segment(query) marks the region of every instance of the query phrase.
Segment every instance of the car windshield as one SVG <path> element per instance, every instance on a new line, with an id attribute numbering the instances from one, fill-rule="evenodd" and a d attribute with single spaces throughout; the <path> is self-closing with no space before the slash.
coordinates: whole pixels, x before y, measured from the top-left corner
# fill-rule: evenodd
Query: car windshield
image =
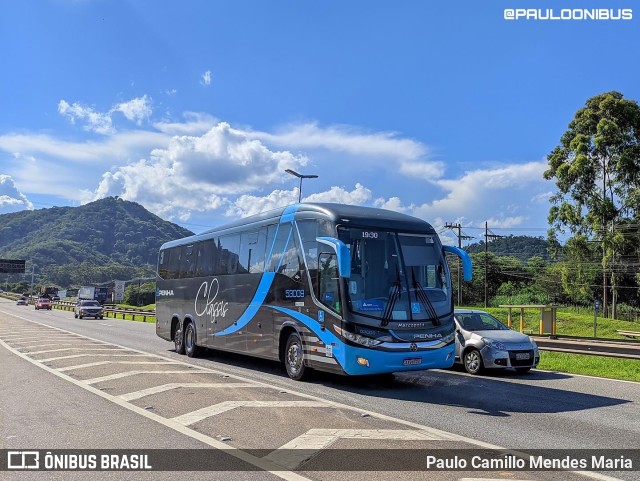
<path id="1" fill-rule="evenodd" d="M 501 330 L 510 329 L 497 319 L 489 314 L 485 313 L 471 312 L 473 313 L 456 313 L 455 316 L 462 328 L 467 331 Z"/>
<path id="2" fill-rule="evenodd" d="M 84 306 L 97 307 L 95 306 L 99 307 L 101 305 L 96 301 L 82 301 L 81 305 Z"/>

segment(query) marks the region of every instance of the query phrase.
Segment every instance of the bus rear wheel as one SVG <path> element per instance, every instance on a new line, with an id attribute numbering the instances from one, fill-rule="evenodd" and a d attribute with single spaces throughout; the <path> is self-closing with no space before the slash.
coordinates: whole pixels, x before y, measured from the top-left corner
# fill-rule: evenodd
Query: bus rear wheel
<path id="1" fill-rule="evenodd" d="M 176 327 L 176 330 L 174 334 L 174 338 L 175 352 L 178 354 L 185 354 L 185 347 L 182 327 L 180 324 Z"/>
<path id="2" fill-rule="evenodd" d="M 284 362 L 287 373 L 290 378 L 297 381 L 308 379 L 311 374 L 311 369 L 304 365 L 304 347 L 301 338 L 296 332 L 292 332 L 288 337 L 285 349 Z"/>

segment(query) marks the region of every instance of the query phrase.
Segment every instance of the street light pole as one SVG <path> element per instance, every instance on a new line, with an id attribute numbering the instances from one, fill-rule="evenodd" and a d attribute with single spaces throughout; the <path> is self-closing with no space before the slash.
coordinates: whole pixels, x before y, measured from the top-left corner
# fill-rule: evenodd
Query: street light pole
<path id="1" fill-rule="evenodd" d="M 32 264 L 31 282 L 30 293 L 30 298 L 32 301 L 33 297 L 33 293 L 34 275 L 36 265 L 34 264 Z"/>
<path id="2" fill-rule="evenodd" d="M 315 174 L 308 175 L 300 174 L 290 169 L 287 169 L 284 171 L 300 179 L 299 188 L 299 196 L 298 203 L 302 202 L 301 201 L 302 184 L 302 180 L 305 179 L 318 178 L 318 175 L 313 175 Z"/>

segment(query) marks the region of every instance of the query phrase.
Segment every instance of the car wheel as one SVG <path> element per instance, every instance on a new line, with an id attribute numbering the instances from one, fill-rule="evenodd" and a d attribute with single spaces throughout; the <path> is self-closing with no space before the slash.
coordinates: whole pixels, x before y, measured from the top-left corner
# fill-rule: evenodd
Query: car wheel
<path id="1" fill-rule="evenodd" d="M 100 317 L 99 315 L 99 319 L 101 319 L 101 320 L 105 317 L 101 315 Z"/>
<path id="2" fill-rule="evenodd" d="M 181 328 L 180 330 L 180 325 L 178 325 L 174 335 L 174 338 L 175 352 L 179 354 L 185 354 L 185 347 L 184 343 L 183 332 Z"/>
<path id="3" fill-rule="evenodd" d="M 78 319 L 83 319 L 83 315 L 81 311 L 78 317 L 80 318 Z"/>
<path id="4" fill-rule="evenodd" d="M 465 369 L 469 374 L 476 375 L 481 373 L 484 367 L 482 357 L 480 353 L 477 349 L 471 349 L 465 353 L 463 361 Z"/>
<path id="5" fill-rule="evenodd" d="M 76 313 L 74 313 L 74 317 L 77 319 L 78 318 L 78 314 Z"/>
<path id="6" fill-rule="evenodd" d="M 517 374 L 524 374 L 528 373 L 531 369 L 531 367 L 526 367 L 522 368 L 517 368 L 515 369 Z"/>
<path id="7" fill-rule="evenodd" d="M 184 332 L 184 348 L 187 356 L 192 358 L 197 357 L 198 353 L 198 347 L 196 344 L 196 333 L 194 325 L 191 322 L 186 325 Z"/>
<path id="8" fill-rule="evenodd" d="M 312 370 L 304 365 L 304 346 L 300 337 L 296 332 L 292 332 L 289 336 L 287 340 L 284 356 L 284 362 L 287 373 L 292 380 L 300 381 L 309 378 Z"/>

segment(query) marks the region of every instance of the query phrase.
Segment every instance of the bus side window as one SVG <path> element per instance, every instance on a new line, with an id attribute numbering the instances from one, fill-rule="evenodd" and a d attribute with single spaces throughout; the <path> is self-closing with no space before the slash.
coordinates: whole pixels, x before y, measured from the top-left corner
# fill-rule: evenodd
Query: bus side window
<path id="1" fill-rule="evenodd" d="M 279 273 L 283 274 L 297 282 L 302 282 L 304 274 L 304 264 L 301 257 L 301 253 L 297 236 L 291 235 L 287 248 L 283 255 L 278 272 Z"/>
<path id="2" fill-rule="evenodd" d="M 158 270 L 158 276 L 162 279 L 168 279 L 168 268 L 169 254 L 169 250 L 164 250 L 159 253 Z"/>
<path id="3" fill-rule="evenodd" d="M 214 275 L 216 264 L 217 266 L 217 251 L 215 241 L 214 239 L 198 242 L 198 247 L 196 267 L 196 276 L 201 277 L 206 277 Z"/>
<path id="4" fill-rule="evenodd" d="M 335 253 L 327 253 L 325 252 L 320 254 L 319 259 L 318 281 L 319 291 L 319 300 L 326 306 L 339 314 L 341 313 L 339 281 L 337 262 L 337 257 Z"/>
<path id="5" fill-rule="evenodd" d="M 179 246 L 168 249 L 167 252 L 169 258 L 167 262 L 167 279 L 176 279 L 179 277 L 180 267 L 181 251 L 182 247 Z"/>
<path id="6" fill-rule="evenodd" d="M 279 224 L 275 237 L 267 270 L 269 272 L 275 272 L 282 267 L 281 264 L 283 255 L 291 234 L 291 223 Z"/>
<path id="7" fill-rule="evenodd" d="M 182 261 L 180 265 L 180 278 L 190 278 L 194 277 L 196 268 L 196 262 L 197 258 L 195 254 L 198 254 L 194 249 L 194 244 L 183 246 L 182 253 Z"/>
<path id="8" fill-rule="evenodd" d="M 259 273 L 263 272 L 265 252 L 266 232 L 266 228 L 264 228 L 259 231 L 248 232 L 241 235 L 241 247 L 239 261 L 240 265 L 239 269 L 239 273 Z"/>

